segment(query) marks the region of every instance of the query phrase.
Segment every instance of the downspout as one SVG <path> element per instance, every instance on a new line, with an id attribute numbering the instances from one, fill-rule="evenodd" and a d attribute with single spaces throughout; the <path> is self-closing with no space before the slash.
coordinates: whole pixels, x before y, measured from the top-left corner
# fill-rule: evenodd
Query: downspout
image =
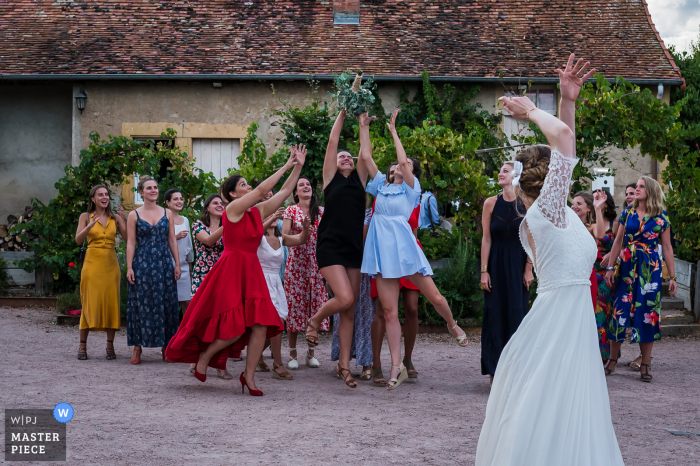
<path id="1" fill-rule="evenodd" d="M 651 177 L 658 182 L 659 168 L 659 162 L 655 160 L 652 159 L 652 164 Z M 664 89 L 663 83 L 659 83 L 658 86 L 657 94 L 656 98 L 660 101 L 663 97 Z"/>

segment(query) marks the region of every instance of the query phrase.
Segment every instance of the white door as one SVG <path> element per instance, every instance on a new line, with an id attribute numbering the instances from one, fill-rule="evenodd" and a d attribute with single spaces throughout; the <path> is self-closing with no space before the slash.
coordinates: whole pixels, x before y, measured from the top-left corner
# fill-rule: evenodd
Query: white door
<path id="1" fill-rule="evenodd" d="M 227 177 L 229 169 L 239 169 L 237 158 L 240 153 L 240 139 L 193 139 L 193 156 L 195 163 L 195 167 L 207 172 L 212 173 L 218 180 Z"/>

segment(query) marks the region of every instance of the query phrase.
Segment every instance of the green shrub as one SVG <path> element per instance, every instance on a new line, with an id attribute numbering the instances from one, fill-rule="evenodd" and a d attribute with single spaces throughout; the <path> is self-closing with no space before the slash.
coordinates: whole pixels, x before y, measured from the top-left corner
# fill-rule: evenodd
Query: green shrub
<path id="1" fill-rule="evenodd" d="M 65 313 L 66 310 L 70 309 L 77 310 L 82 308 L 82 305 L 79 290 L 77 290 L 71 293 L 67 293 L 59 294 L 57 298 L 56 307 L 57 311 L 61 314 Z"/>
<path id="2" fill-rule="evenodd" d="M 0 258 L 0 294 L 7 288 L 9 288 L 9 283 L 10 277 L 7 271 L 7 263 L 4 259 Z"/>
<path id="3" fill-rule="evenodd" d="M 480 322 L 483 300 L 483 293 L 479 287 L 479 265 L 478 250 L 473 239 L 470 243 L 462 239 L 458 239 L 452 258 L 445 268 L 434 271 L 433 279 L 436 285 L 449 304 L 455 320 L 460 320 L 468 318 L 476 318 Z M 419 319 L 430 324 L 444 324 L 444 320 L 422 294 L 419 303 Z"/>
<path id="4" fill-rule="evenodd" d="M 436 230 L 440 233 L 440 237 L 435 238 L 431 236 L 432 230 L 428 229 L 418 229 L 418 239 L 422 246 L 424 252 L 427 258 L 432 260 L 446 258 L 451 258 L 459 242 L 459 236 L 454 233 L 457 229 L 448 230 L 439 228 Z"/>

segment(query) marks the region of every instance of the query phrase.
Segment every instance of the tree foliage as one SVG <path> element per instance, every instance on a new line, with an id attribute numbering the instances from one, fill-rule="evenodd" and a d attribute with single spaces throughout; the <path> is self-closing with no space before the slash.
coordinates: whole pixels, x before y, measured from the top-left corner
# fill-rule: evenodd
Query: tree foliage
<path id="1" fill-rule="evenodd" d="M 103 184 L 113 191 L 127 181 L 131 174 L 149 175 L 158 178 L 161 198 L 167 189 L 177 187 L 182 191 L 186 207 L 182 214 L 191 216 L 200 210 L 203 196 L 218 189 L 218 184 L 212 175 L 194 168 L 194 162 L 178 148 L 156 144 L 152 141 L 141 142 L 121 136 L 108 136 L 108 140 L 100 140 L 99 134 L 92 132 L 89 147 L 81 152 L 80 165 L 65 167 L 65 175 L 54 184 L 58 194 L 46 204 L 35 198 L 31 199 L 35 214 L 32 223 L 22 224 L 22 228 L 37 234 L 38 238 L 30 242 L 24 234 L 22 239 L 28 242 L 29 250 L 35 254 L 34 260 L 26 260 L 19 263 L 29 272 L 42 265 L 50 267 L 59 276 L 54 285 L 54 292 L 73 292 L 79 284 L 80 267 L 70 268 L 69 263 L 77 263 L 80 247 L 74 240 L 79 217 L 87 208 L 88 195 L 94 185 Z M 160 136 L 164 139 L 175 139 L 175 130 L 169 129 Z M 167 167 L 164 177 L 162 167 Z"/>

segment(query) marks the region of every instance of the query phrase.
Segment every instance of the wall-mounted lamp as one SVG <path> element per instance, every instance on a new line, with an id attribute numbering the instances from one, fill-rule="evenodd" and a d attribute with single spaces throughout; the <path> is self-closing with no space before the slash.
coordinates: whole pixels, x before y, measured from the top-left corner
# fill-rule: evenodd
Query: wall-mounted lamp
<path id="1" fill-rule="evenodd" d="M 79 93 L 75 98 L 76 102 L 76 108 L 80 111 L 81 115 L 84 109 L 85 109 L 86 105 L 87 96 L 84 90 L 85 89 L 81 89 Z"/>
<path id="2" fill-rule="evenodd" d="M 658 84 L 657 95 L 657 99 L 660 100 L 663 98 L 664 90 L 663 82 Z"/>
<path id="3" fill-rule="evenodd" d="M 213 85 L 214 88 L 223 88 L 222 83 L 218 82 L 214 82 Z"/>

